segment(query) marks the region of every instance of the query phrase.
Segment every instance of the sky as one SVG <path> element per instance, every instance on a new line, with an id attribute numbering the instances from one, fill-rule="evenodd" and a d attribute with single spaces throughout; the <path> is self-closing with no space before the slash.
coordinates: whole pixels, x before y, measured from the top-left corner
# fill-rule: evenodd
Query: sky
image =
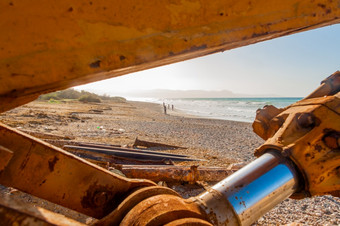
<path id="1" fill-rule="evenodd" d="M 132 96 L 139 90 L 152 90 L 156 89 L 177 90 L 227 90 L 237 94 L 255 96 L 304 97 L 317 88 L 321 81 L 331 74 L 340 69 L 340 24 L 338 24 L 271 40 L 211 55 L 130 74 L 76 87 L 76 89 L 114 96 Z"/>

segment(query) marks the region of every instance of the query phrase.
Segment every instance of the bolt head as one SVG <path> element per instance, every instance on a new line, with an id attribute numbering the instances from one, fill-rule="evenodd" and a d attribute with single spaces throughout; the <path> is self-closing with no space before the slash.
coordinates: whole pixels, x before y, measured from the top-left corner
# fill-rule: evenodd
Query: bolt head
<path id="1" fill-rule="evenodd" d="M 313 126 L 315 122 L 314 116 L 310 113 L 303 113 L 298 116 L 297 121 L 298 125 L 303 128 L 308 128 Z"/>
<path id="2" fill-rule="evenodd" d="M 93 203 L 97 206 L 103 206 L 108 200 L 108 194 L 105 192 L 98 192 L 94 195 L 93 199 Z"/>

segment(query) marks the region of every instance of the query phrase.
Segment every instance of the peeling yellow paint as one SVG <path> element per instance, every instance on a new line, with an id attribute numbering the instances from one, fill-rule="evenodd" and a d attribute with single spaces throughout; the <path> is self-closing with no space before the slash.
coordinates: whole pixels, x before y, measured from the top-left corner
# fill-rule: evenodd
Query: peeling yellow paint
<path id="1" fill-rule="evenodd" d="M 40 94 L 77 85 L 121 75 L 149 68 L 193 58 L 265 40 L 300 31 L 340 22 L 340 10 L 338 2 L 322 0 L 313 1 L 305 0 L 270 1 L 264 0 L 253 1 L 209 0 L 192 1 L 188 0 L 148 1 L 121 0 L 111 1 L 100 0 L 96 1 L 80 1 L 72 0 L 66 1 L 54 0 L 47 2 L 40 0 L 23 0 L 18 2 L 0 1 L 0 90 L 0 112 L 30 101 Z M 4 103 L 9 100 L 15 103 Z"/>

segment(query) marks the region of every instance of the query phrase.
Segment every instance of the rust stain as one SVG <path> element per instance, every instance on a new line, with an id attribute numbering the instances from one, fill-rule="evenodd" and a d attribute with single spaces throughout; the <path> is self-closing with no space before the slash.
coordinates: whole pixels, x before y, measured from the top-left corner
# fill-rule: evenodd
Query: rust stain
<path id="1" fill-rule="evenodd" d="M 59 159 L 56 155 L 54 158 L 49 160 L 48 163 L 49 169 L 52 173 L 54 171 L 54 167 L 56 163 Z"/>
<path id="2" fill-rule="evenodd" d="M 323 9 L 327 8 L 326 7 L 326 5 L 324 4 L 319 3 L 318 5 L 317 3 L 317 6 L 322 8 Z"/>
<path id="3" fill-rule="evenodd" d="M 183 54 L 188 53 L 194 52 L 206 49 L 209 47 L 205 44 L 202 45 L 198 45 L 200 46 L 194 45 L 192 46 L 188 49 L 186 49 L 178 53 L 173 53 L 175 52 L 171 51 L 169 53 L 170 56 L 179 55 Z"/>
<path id="4" fill-rule="evenodd" d="M 318 150 L 316 151 L 321 152 L 322 150 L 322 146 L 320 145 L 315 145 L 315 150 Z"/>
<path id="5" fill-rule="evenodd" d="M 90 67 L 93 68 L 99 68 L 101 63 L 101 60 L 96 60 L 98 61 L 95 61 L 89 64 Z"/>
<path id="6" fill-rule="evenodd" d="M 29 150 L 26 155 L 21 165 L 20 164 L 20 169 L 23 170 L 24 170 L 24 169 L 26 166 L 30 158 L 32 149 L 35 149 L 35 143 L 31 143 L 33 144 L 31 145 Z"/>
<path id="7" fill-rule="evenodd" d="M 46 179 L 45 179 L 38 185 L 41 186 L 46 182 Z"/>
<path id="8" fill-rule="evenodd" d="M 85 195 L 83 196 L 81 200 L 81 204 L 83 208 L 95 209 L 97 211 L 103 213 L 100 215 L 105 215 L 111 212 L 124 197 L 125 196 L 116 195 L 114 191 L 115 191 L 114 187 L 108 185 L 102 186 L 104 185 L 97 185 L 97 182 L 96 182 L 90 186 L 87 190 Z M 121 197 L 119 198 L 114 198 L 116 197 Z"/>
<path id="9" fill-rule="evenodd" d="M 251 36 L 251 38 L 255 38 L 260 37 L 266 35 L 270 34 L 268 33 L 270 32 L 265 32 L 261 33 L 253 33 Z"/>
<path id="10" fill-rule="evenodd" d="M 335 168 L 336 172 L 336 174 L 339 178 L 340 176 L 340 166 L 339 166 Z"/>

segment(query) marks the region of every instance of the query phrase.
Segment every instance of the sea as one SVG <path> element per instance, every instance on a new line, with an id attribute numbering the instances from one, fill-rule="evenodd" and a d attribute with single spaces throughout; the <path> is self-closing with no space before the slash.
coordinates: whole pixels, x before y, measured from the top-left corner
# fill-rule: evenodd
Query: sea
<path id="1" fill-rule="evenodd" d="M 283 108 L 302 99 L 301 97 L 262 97 L 258 98 L 253 97 L 249 98 L 243 98 L 238 98 L 170 98 L 166 99 L 148 98 L 132 98 L 132 100 L 139 101 L 149 102 L 170 105 L 170 110 L 172 105 L 174 106 L 174 110 L 177 111 L 205 118 L 228 120 L 246 122 L 253 122 L 255 118 L 257 109 L 262 108 L 266 105 L 273 105 L 278 108 Z"/>

